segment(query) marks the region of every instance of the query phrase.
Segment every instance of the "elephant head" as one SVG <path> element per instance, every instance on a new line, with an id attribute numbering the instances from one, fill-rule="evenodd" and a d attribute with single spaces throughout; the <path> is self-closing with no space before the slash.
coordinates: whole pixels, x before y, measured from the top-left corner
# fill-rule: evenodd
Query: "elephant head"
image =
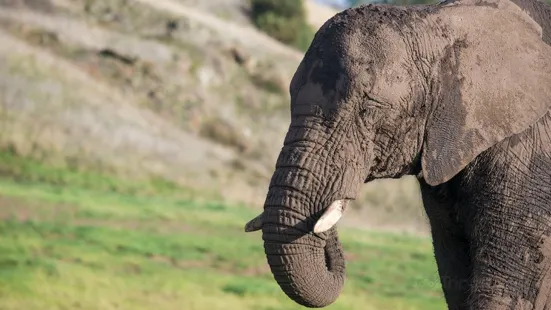
<path id="1" fill-rule="evenodd" d="M 245 231 L 262 230 L 265 253 L 274 277 L 284 292 L 297 303 L 309 307 L 323 307 L 334 302 L 339 295 L 344 284 L 345 263 L 335 227 L 350 200 L 354 200 L 362 184 L 378 178 L 397 178 L 410 174 L 417 175 L 432 187 L 449 181 L 480 154 L 502 140 L 524 130 L 548 112 L 551 101 L 551 47 L 542 42 L 542 29 L 529 16 L 509 0 L 464 0 L 451 3 L 405 7 L 381 5 L 369 5 L 348 9 L 334 16 L 317 33 L 290 83 L 291 107 L 291 122 L 270 183 L 263 213 L 246 225 Z"/>

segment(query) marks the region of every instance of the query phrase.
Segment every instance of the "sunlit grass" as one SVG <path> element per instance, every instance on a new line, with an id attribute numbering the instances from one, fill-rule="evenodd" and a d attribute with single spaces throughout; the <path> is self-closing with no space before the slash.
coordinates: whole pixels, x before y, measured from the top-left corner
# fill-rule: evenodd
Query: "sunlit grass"
<path id="1" fill-rule="evenodd" d="M 260 233 L 245 234 L 242 229 L 245 222 L 256 215 L 257 211 L 241 206 L 177 195 L 177 192 L 160 195 L 142 195 L 79 184 L 73 186 L 69 183 L 59 184 L 26 178 L 22 184 L 5 177 L 0 182 L 0 310 L 113 309 L 258 309 L 269 310 L 302 308 L 287 298 L 274 281 L 267 266 Z M 340 300 L 326 309 L 443 309 L 444 305 L 429 240 L 420 238 L 341 228 L 340 235 L 348 258 L 346 286 Z"/>

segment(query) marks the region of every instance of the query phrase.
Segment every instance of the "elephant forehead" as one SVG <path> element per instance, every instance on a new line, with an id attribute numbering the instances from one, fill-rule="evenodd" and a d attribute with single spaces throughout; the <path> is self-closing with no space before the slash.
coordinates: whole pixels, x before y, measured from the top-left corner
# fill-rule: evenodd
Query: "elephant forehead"
<path id="1" fill-rule="evenodd" d="M 305 105 L 303 104 L 312 105 L 325 105 L 329 99 L 327 95 L 323 95 L 335 92 L 329 89 L 325 89 L 324 85 L 311 80 L 309 80 L 301 89 L 297 96 L 296 103 L 298 105 Z"/>
<path id="2" fill-rule="evenodd" d="M 338 76 L 328 78 L 322 82 L 317 79 L 308 79 L 306 83 L 302 87 L 298 93 L 296 99 L 293 104 L 295 107 L 300 106 L 317 106 L 326 111 L 335 109 L 340 106 L 341 106 L 346 102 L 345 89 L 344 84 L 347 84 L 345 75 L 336 75 Z"/>
<path id="3" fill-rule="evenodd" d="M 317 61 L 313 66 L 307 78 L 306 85 L 310 84 L 318 86 L 322 96 L 334 96 L 336 90 L 341 89 L 346 86 L 346 83 L 349 79 L 349 75 L 347 72 L 346 65 L 342 59 L 335 55 L 329 55 L 321 61 Z M 306 89 L 309 93 L 313 86 Z"/>

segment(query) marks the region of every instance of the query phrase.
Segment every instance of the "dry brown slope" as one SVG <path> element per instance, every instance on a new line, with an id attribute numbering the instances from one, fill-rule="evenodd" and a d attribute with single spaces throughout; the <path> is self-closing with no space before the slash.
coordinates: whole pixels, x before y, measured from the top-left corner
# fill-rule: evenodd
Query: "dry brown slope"
<path id="1" fill-rule="evenodd" d="M 217 136 L 204 137 L 200 134 L 211 126 L 223 127 L 210 135 L 227 134 L 219 131 L 229 129 L 236 137 L 240 129 L 224 121 L 224 117 L 237 122 L 235 102 L 237 93 L 232 93 L 227 106 L 220 109 L 217 105 L 225 90 L 210 91 L 224 82 L 212 72 L 226 68 L 214 68 L 213 63 L 224 61 L 221 65 L 232 68 L 225 71 L 227 80 L 239 75 L 241 85 L 248 87 L 245 91 L 256 88 L 239 69 L 231 55 L 209 55 L 195 60 L 201 46 L 192 46 L 186 51 L 158 39 L 127 33 L 115 27 L 103 27 L 77 19 L 79 11 L 68 11 L 77 16 L 39 11 L 4 8 L 0 13 L 6 45 L 2 51 L 4 69 L 0 84 L 5 89 L 3 101 L 4 118 L 1 123 L 6 129 L 2 134 L 2 147 L 14 149 L 21 154 L 63 163 L 76 161 L 92 168 L 145 177 L 151 174 L 167 178 L 183 185 L 200 187 L 228 194 L 230 198 L 248 200 L 260 196 L 246 193 L 251 179 L 266 178 L 268 169 L 259 155 L 243 154 L 235 148 L 251 145 L 254 152 L 256 143 L 246 141 L 246 136 L 221 144 Z M 245 155 L 257 157 L 256 163 L 246 166 L 242 162 Z M 278 101 L 283 102 L 283 96 L 273 95 Z M 263 96 L 258 89 L 256 96 L 266 100 Z M 185 113 L 175 117 L 171 112 Z M 181 80 L 174 80 L 174 76 L 180 76 Z"/>
<path id="2" fill-rule="evenodd" d="M 122 94 L 91 78 L 72 64 L 8 35 L 1 31 L 0 62 L 6 65 L 0 67 L 0 88 L 2 92 L 2 131 L 1 142 L 4 147 L 10 146 L 23 156 L 31 155 L 39 149 L 47 152 L 45 159 L 51 162 L 71 160 L 82 161 L 83 165 L 98 165 L 113 168 L 125 174 L 143 177 L 150 173 L 159 173 L 185 183 L 188 176 L 200 176 L 205 172 L 198 168 L 204 165 L 214 168 L 222 168 L 225 163 L 232 160 L 232 153 L 225 148 L 182 131 L 145 109 L 129 104 L 133 99 L 131 94 Z"/>

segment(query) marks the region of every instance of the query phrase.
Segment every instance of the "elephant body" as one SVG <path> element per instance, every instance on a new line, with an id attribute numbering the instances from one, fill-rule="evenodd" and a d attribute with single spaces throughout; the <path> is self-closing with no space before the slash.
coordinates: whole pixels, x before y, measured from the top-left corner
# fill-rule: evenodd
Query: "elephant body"
<path id="1" fill-rule="evenodd" d="M 434 250 L 443 290 L 450 309 L 549 309 L 551 303 L 551 114 L 549 113 L 535 124 L 523 132 L 506 139 L 484 152 L 451 180 L 435 187 L 430 186 L 420 178 L 422 198 L 431 228 Z"/>
<path id="2" fill-rule="evenodd" d="M 361 185 L 376 179 L 416 175 L 419 181 L 424 207 L 430 223 L 435 256 L 448 309 L 551 309 L 551 6 L 536 0 L 459 0 L 416 6 L 367 5 L 339 12 L 320 28 L 291 81 L 291 122 L 270 183 L 263 213 L 246 225 L 245 231 L 261 230 L 267 260 L 276 281 L 291 299 L 306 307 L 325 307 L 337 299 L 345 282 L 345 261 L 335 225 L 345 212 L 349 201 L 355 199 Z"/>

